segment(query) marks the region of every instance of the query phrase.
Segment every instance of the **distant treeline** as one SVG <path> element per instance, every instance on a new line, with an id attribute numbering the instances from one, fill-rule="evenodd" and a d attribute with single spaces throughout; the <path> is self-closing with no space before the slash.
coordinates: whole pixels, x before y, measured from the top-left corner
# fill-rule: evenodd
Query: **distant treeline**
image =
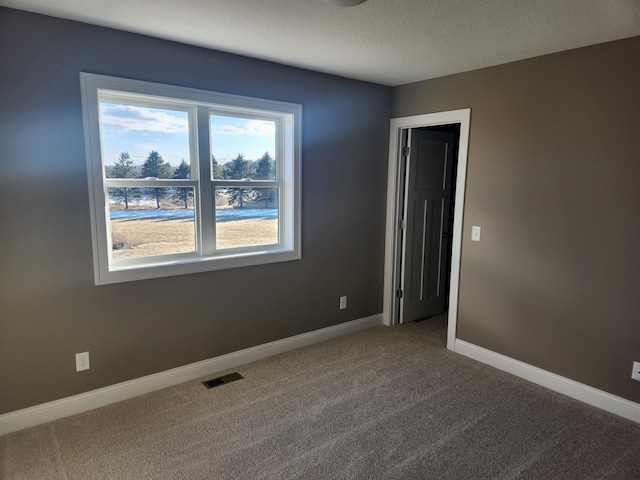
<path id="1" fill-rule="evenodd" d="M 170 166 L 157 151 L 152 151 L 142 165 L 135 165 L 128 152 L 122 152 L 112 165 L 105 166 L 105 174 L 107 178 L 148 179 L 191 179 L 191 166 L 183 159 L 177 167 Z M 263 156 L 257 160 L 247 160 L 241 152 L 234 160 L 223 165 L 219 164 L 213 155 L 211 161 L 212 179 L 248 180 L 275 180 L 275 161 L 267 151 Z M 119 204 L 124 204 L 124 208 L 128 210 L 130 202 L 136 202 L 141 199 L 155 198 L 157 209 L 161 208 L 161 200 L 167 199 L 173 203 L 178 203 L 184 208 L 189 208 L 193 200 L 193 188 L 177 187 L 173 188 L 161 187 L 109 187 L 109 198 Z M 272 187 L 253 187 L 230 187 L 224 188 L 224 192 L 227 196 L 229 205 L 243 208 L 247 202 L 254 201 L 265 202 L 265 208 L 269 208 L 270 204 L 277 200 L 277 189 Z"/>

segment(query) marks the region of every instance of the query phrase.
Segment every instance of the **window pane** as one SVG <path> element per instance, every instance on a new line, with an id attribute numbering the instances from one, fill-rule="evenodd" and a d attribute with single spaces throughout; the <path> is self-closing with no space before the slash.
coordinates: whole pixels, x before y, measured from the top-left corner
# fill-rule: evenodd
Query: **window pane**
<path id="1" fill-rule="evenodd" d="M 100 102 L 100 120 L 103 160 L 106 178 L 191 178 L 191 164 L 188 125 L 188 112 L 163 108 L 155 108 L 117 103 Z"/>
<path id="2" fill-rule="evenodd" d="M 109 212 L 111 228 L 112 258 L 133 258 L 150 256 L 192 252 L 196 250 L 193 199 L 194 188 L 190 187 L 170 188 L 150 188 L 146 187 L 126 188 L 109 187 Z"/>
<path id="3" fill-rule="evenodd" d="M 261 120 L 220 115 L 211 115 L 211 125 L 212 179 L 239 179 L 250 178 L 256 180 L 276 180 L 275 154 L 276 138 L 276 121 Z"/>
<path id="4" fill-rule="evenodd" d="M 279 188 L 271 187 L 244 187 L 240 188 L 216 188 L 216 243 L 217 249 L 222 249 L 277 244 L 279 240 Z"/>

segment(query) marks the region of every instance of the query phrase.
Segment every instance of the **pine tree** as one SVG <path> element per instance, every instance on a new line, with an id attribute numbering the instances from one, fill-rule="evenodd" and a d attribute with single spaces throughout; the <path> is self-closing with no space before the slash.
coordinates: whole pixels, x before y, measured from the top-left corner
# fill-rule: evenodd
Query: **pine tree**
<path id="1" fill-rule="evenodd" d="M 264 201 L 264 208 L 269 208 L 271 203 L 277 199 L 277 189 L 272 187 L 259 187 L 253 189 L 253 199 L 257 201 Z"/>
<path id="2" fill-rule="evenodd" d="M 164 161 L 160 154 L 156 151 L 151 151 L 148 157 L 143 164 L 142 167 L 141 178 L 153 178 L 157 179 L 166 178 L 171 178 L 172 174 L 172 169 L 170 165 Z M 149 189 L 154 196 L 155 196 L 157 208 L 160 209 L 160 201 L 166 194 L 165 188 L 154 187 Z"/>
<path id="3" fill-rule="evenodd" d="M 255 179 L 266 180 L 275 180 L 275 163 L 274 159 L 270 155 L 268 151 L 257 161 Z"/>
<path id="4" fill-rule="evenodd" d="M 219 163 L 217 161 L 214 155 L 212 154 L 211 159 L 212 157 L 212 163 L 211 161 L 212 169 L 212 178 L 215 179 L 220 179 L 224 178 L 223 175 L 223 169 Z"/>
<path id="5" fill-rule="evenodd" d="M 114 165 L 107 172 L 107 178 L 135 178 L 135 165 L 128 152 L 122 152 L 114 163 Z M 114 188 L 112 191 L 114 192 L 114 196 L 123 200 L 125 204 L 125 209 L 129 209 L 129 202 L 131 198 L 139 196 L 139 192 L 138 189 L 125 187 L 121 188 Z"/>
<path id="6" fill-rule="evenodd" d="M 251 169 L 250 162 L 244 158 L 244 154 L 239 153 L 237 157 L 233 160 L 225 165 L 223 173 L 225 179 L 234 179 L 238 180 L 251 177 Z"/>
<path id="7" fill-rule="evenodd" d="M 228 191 L 229 198 L 228 205 L 236 205 L 240 208 L 244 208 L 244 204 L 252 200 L 253 198 L 253 194 L 252 189 L 241 187 L 239 188 L 229 188 Z"/>
<path id="8" fill-rule="evenodd" d="M 255 177 L 256 180 L 275 180 L 275 162 L 267 150 L 257 162 Z M 265 187 L 253 189 L 253 195 L 256 200 L 265 202 L 265 208 L 268 208 L 270 203 L 276 199 L 277 195 L 277 191 L 275 188 Z"/>
<path id="9" fill-rule="evenodd" d="M 191 177 L 190 166 L 183 158 L 181 162 L 176 169 L 173 175 L 173 179 L 188 179 Z M 184 204 L 184 208 L 187 209 L 188 207 L 188 200 L 191 195 L 192 197 L 191 188 L 176 188 L 177 191 L 181 199 Z"/>
<path id="10" fill-rule="evenodd" d="M 239 153 L 237 157 L 232 161 L 227 163 L 224 170 L 224 178 L 238 180 L 251 178 L 251 169 L 250 162 L 245 159 L 243 154 Z M 229 196 L 228 205 L 236 205 L 240 208 L 244 208 L 244 204 L 252 199 L 253 196 L 252 189 L 244 188 L 229 188 L 228 190 Z"/>
<path id="11" fill-rule="evenodd" d="M 165 162 L 161 155 L 156 151 L 151 151 L 148 157 L 143 164 L 141 175 L 144 178 L 171 178 L 172 174 L 171 166 Z"/>
<path id="12" fill-rule="evenodd" d="M 114 165 L 111 169 L 111 175 L 109 175 L 109 178 L 134 178 L 135 174 L 134 161 L 130 157 L 129 152 L 122 152 L 116 161 L 114 161 Z"/>

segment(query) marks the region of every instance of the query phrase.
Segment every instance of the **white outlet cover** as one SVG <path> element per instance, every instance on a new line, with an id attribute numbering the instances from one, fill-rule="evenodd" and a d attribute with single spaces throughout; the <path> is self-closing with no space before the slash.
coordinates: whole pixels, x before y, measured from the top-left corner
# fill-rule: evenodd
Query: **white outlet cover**
<path id="1" fill-rule="evenodd" d="M 347 296 L 341 296 L 340 299 L 339 306 L 340 304 L 340 309 L 346 309 L 347 307 Z"/>
<path id="2" fill-rule="evenodd" d="M 89 352 L 84 352 L 80 353 L 76 353 L 76 370 L 77 372 L 87 370 L 91 369 L 90 368 L 90 361 Z"/>
<path id="3" fill-rule="evenodd" d="M 473 226 L 472 228 L 472 232 L 471 239 L 474 241 L 480 241 L 481 233 L 481 227 L 479 226 Z"/>
<path id="4" fill-rule="evenodd" d="M 631 377 L 632 379 L 640 381 L 640 362 L 634 362 L 633 365 L 632 375 Z"/>

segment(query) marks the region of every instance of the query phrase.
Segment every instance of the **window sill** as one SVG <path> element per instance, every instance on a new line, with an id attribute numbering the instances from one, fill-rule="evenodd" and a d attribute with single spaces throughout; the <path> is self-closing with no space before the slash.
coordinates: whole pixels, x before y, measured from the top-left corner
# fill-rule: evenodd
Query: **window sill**
<path id="1" fill-rule="evenodd" d="M 96 278 L 96 285 L 100 285 L 165 277 L 170 276 L 181 275 L 234 268 L 260 265 L 301 259 L 301 252 L 287 249 L 271 249 L 258 251 L 222 254 L 206 257 L 188 258 L 144 264 L 113 266 L 101 276 Z"/>

